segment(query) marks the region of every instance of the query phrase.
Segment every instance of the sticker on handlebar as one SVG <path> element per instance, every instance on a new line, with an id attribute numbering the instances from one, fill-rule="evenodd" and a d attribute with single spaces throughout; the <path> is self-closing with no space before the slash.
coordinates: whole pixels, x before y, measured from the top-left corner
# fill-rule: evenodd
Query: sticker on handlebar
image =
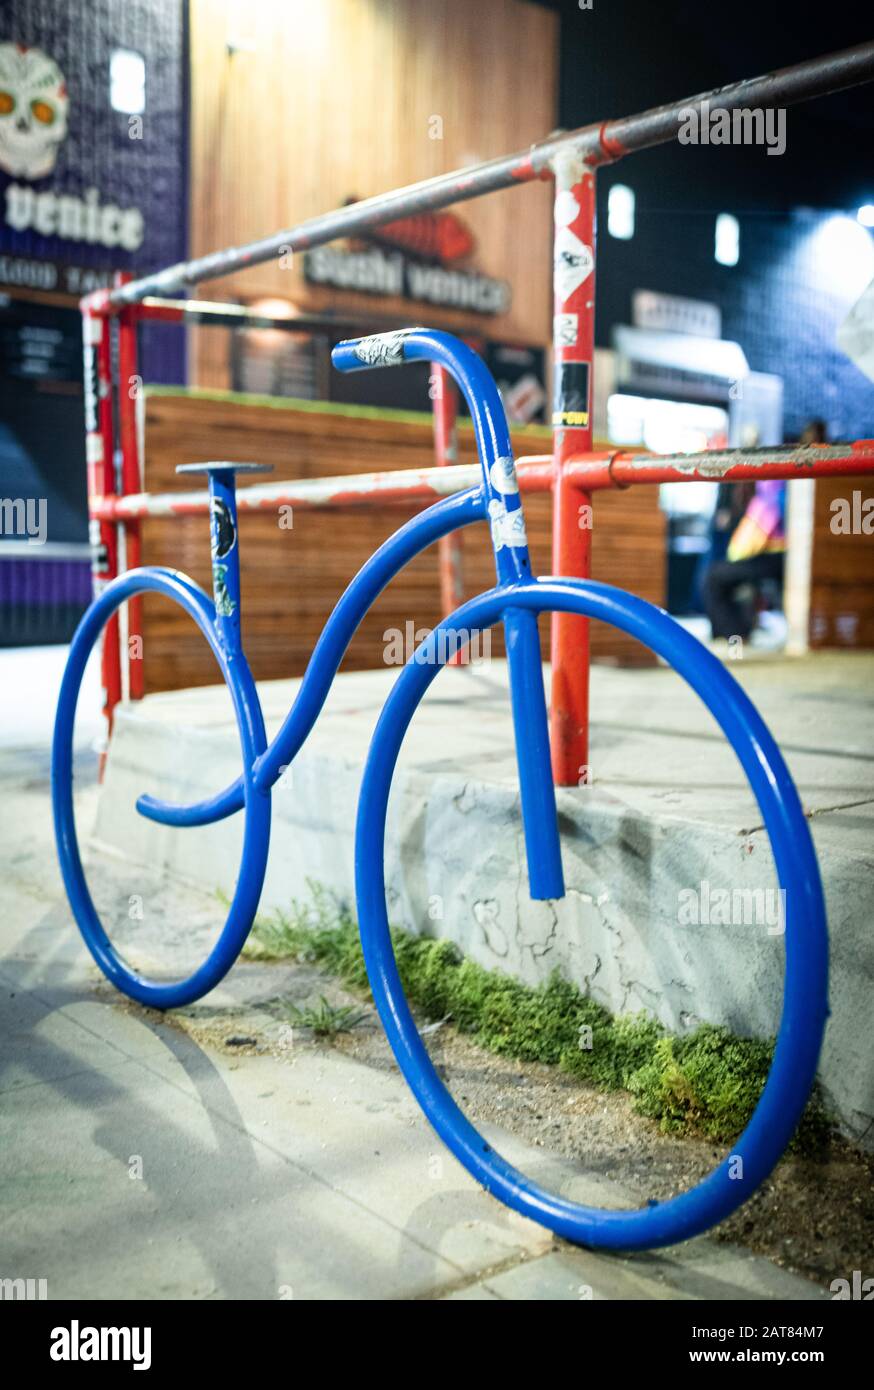
<path id="1" fill-rule="evenodd" d="M 496 492 L 502 495 L 511 495 L 518 494 L 519 489 L 513 457 L 504 456 L 496 459 L 490 468 L 489 473 L 490 480 Z"/>
<path id="2" fill-rule="evenodd" d="M 413 327 L 362 338 L 353 349 L 355 356 L 362 362 L 374 367 L 398 366 L 403 360 L 403 342 L 410 334 L 424 330 Z"/>

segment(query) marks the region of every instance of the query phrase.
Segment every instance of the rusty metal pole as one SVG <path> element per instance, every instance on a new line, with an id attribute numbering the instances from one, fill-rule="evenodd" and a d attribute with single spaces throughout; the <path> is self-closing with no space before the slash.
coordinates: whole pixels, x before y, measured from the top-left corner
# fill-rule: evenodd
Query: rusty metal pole
<path id="1" fill-rule="evenodd" d="M 638 455 L 625 451 L 601 451 L 567 461 L 564 470 L 582 490 L 590 492 L 665 482 L 853 477 L 874 476 L 874 439 L 838 445 L 780 446 L 765 449 L 713 451 L 697 455 Z M 256 485 L 239 489 L 236 496 L 238 512 L 275 513 L 278 506 L 287 505 L 299 510 L 364 509 L 399 504 L 422 506 L 479 486 L 483 477 L 478 463 L 458 466 L 344 475 Z M 133 518 L 209 516 L 209 492 L 205 490 L 97 497 L 91 511 L 95 519 L 119 523 Z M 540 455 L 517 459 L 517 477 L 521 493 L 551 493 L 555 476 L 552 456 Z"/>
<path id="2" fill-rule="evenodd" d="M 128 495 L 142 490 L 137 423 L 137 402 L 141 386 L 137 357 L 137 306 L 128 306 L 118 316 L 118 400 L 119 444 L 121 459 L 119 495 Z M 128 695 L 131 700 L 143 698 L 142 598 L 137 596 L 129 600 L 127 607 L 127 650 L 123 654 L 128 676 Z M 137 517 L 124 523 L 124 563 L 127 570 L 141 565 L 141 523 Z M 122 271 L 116 278 L 116 286 L 131 280 L 130 274 Z"/>
<path id="3" fill-rule="evenodd" d="M 564 150 L 553 159 L 555 177 L 553 282 L 554 288 L 553 349 L 553 459 L 554 467 L 552 573 L 583 578 L 591 575 L 592 495 L 581 489 L 566 467 L 571 458 L 592 450 L 592 420 L 591 415 L 594 337 L 595 262 L 595 174 L 576 150 Z M 552 681 L 550 727 L 553 776 L 557 786 L 583 785 L 590 781 L 588 738 L 589 672 L 589 622 L 585 617 L 554 613 L 551 626 Z"/>
<path id="4" fill-rule="evenodd" d="M 676 140 L 682 111 L 706 101 L 712 110 L 787 105 L 874 80 L 874 40 L 754 78 L 749 78 L 622 118 L 598 122 L 571 132 L 553 135 L 523 151 L 441 175 L 336 209 L 265 238 L 182 262 L 114 289 L 110 301 L 115 309 L 150 296 L 163 296 L 273 259 L 286 250 L 299 251 L 321 245 L 341 237 L 357 235 L 388 222 L 441 208 L 548 175 L 558 154 L 571 149 L 591 164 Z"/>
<path id="5" fill-rule="evenodd" d="M 103 291 L 82 301 L 87 478 L 93 597 L 98 597 L 106 585 L 118 572 L 118 531 L 115 522 L 98 518 L 95 510 L 97 499 L 116 494 L 111 373 L 110 318 L 106 314 L 108 291 Z M 114 710 L 121 697 L 121 677 L 118 616 L 114 614 L 106 624 L 101 643 L 101 677 L 103 692 L 103 712 L 107 727 L 107 741 L 111 734 Z M 100 773 L 102 777 L 106 753 L 106 744 L 100 752 Z"/>
<path id="6" fill-rule="evenodd" d="M 441 467 L 454 465 L 458 462 L 457 421 L 458 394 L 453 379 L 443 365 L 433 363 L 430 387 L 433 406 L 433 422 L 436 464 Z M 464 601 L 463 566 L 463 541 L 461 531 L 439 539 L 438 546 L 441 604 L 441 611 L 444 617 L 453 613 Z M 464 664 L 467 659 L 467 648 L 453 652 L 448 664 L 455 665 Z"/>

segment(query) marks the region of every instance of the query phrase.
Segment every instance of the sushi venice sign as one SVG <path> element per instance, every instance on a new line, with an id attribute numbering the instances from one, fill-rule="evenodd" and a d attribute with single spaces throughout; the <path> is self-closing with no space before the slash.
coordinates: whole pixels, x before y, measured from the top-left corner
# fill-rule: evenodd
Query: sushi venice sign
<path id="1" fill-rule="evenodd" d="M 418 214 L 373 230 L 367 237 L 368 244 L 352 243 L 347 247 L 323 246 L 304 254 L 304 278 L 311 284 L 384 296 L 404 298 L 441 307 L 489 315 L 507 313 L 511 303 L 511 288 L 507 282 L 454 264 L 470 255 L 475 241 L 466 225 L 452 212 Z"/>
<path id="2" fill-rule="evenodd" d="M 67 136 L 70 100 L 64 76 L 56 62 L 41 49 L 7 42 L 0 44 L 0 170 L 11 178 L 5 189 L 5 218 L 7 226 L 17 233 L 34 232 L 42 236 L 135 252 L 144 240 L 144 218 L 137 207 L 123 208 L 110 201 L 104 202 L 98 189 L 90 186 L 80 193 L 33 188 L 32 183 L 49 178 L 54 172 L 58 153 Z"/>

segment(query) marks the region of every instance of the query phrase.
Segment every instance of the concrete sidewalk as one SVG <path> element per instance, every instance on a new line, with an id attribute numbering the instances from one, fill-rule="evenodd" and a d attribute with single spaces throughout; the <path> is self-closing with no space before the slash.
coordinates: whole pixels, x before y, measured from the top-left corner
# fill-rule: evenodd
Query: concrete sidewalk
<path id="1" fill-rule="evenodd" d="M 49 1298 L 334 1299 L 827 1299 L 828 1293 L 762 1259 L 703 1238 L 666 1252 L 618 1259 L 573 1249 L 512 1214 L 478 1188 L 435 1139 L 398 1074 L 374 1070 L 326 1048 L 303 1044 L 256 1057 L 201 1045 L 171 1022 L 129 1006 L 103 982 L 80 942 L 61 891 L 51 836 L 46 751 L 22 749 L 4 754 L 2 788 L 6 824 L 0 885 L 0 1024 L 4 1039 L 0 1080 L 0 1276 L 48 1280 Z M 621 1187 L 494 1131 L 497 1146 L 529 1172 L 581 1199 L 623 1205 Z M 269 968 L 243 962 L 202 1007 L 248 1016 L 277 985 Z M 215 901 L 173 884 L 176 919 L 196 927 L 216 912 Z M 93 814 L 94 786 L 82 785 L 83 815 Z"/>

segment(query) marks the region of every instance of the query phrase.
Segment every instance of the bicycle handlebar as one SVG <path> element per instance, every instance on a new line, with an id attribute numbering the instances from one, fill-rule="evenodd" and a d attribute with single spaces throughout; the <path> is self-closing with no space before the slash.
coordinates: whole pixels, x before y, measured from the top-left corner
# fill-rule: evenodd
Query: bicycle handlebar
<path id="1" fill-rule="evenodd" d="M 439 330 L 414 327 L 339 342 L 332 351 L 332 363 L 339 371 L 350 372 L 422 361 L 438 362 L 450 372 L 462 392 L 472 418 L 482 472 L 486 506 L 490 522 L 498 578 L 502 583 L 527 579 L 531 573 L 524 519 L 504 406 L 495 381 L 478 354 L 453 335 Z"/>
<path id="2" fill-rule="evenodd" d="M 405 343 L 411 335 L 427 334 L 429 330 L 419 327 L 384 332 L 362 338 L 340 341 L 332 350 L 332 362 L 336 369 L 345 373 L 383 367 L 399 366 L 409 359 L 405 357 L 404 350 Z"/>

